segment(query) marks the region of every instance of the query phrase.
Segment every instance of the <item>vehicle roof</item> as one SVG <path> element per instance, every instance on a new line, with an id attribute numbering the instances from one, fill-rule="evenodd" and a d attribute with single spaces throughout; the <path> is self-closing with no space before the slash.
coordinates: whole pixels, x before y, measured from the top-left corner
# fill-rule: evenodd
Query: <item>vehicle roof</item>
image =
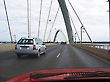
<path id="1" fill-rule="evenodd" d="M 21 37 L 21 39 L 40 39 L 35 37 L 31 38 Z"/>

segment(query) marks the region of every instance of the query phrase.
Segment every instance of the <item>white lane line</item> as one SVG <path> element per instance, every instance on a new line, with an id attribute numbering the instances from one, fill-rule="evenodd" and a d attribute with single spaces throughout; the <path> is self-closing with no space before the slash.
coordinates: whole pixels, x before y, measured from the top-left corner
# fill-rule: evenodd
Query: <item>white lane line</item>
<path id="1" fill-rule="evenodd" d="M 57 56 L 57 58 L 61 55 L 60 52 Z"/>

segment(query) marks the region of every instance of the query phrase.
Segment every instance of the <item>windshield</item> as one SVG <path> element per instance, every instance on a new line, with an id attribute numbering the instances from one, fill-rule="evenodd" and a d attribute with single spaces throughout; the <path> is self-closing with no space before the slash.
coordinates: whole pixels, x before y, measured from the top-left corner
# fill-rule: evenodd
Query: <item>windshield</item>
<path id="1" fill-rule="evenodd" d="M 16 0 L 0 0 L 0 82 L 5 81 L 14 77 L 33 71 L 47 70 L 58 69 L 92 69 L 103 68 L 110 69 L 110 43 L 109 22 L 109 0 Z M 32 44 L 30 45 L 24 45 L 26 44 Z"/>

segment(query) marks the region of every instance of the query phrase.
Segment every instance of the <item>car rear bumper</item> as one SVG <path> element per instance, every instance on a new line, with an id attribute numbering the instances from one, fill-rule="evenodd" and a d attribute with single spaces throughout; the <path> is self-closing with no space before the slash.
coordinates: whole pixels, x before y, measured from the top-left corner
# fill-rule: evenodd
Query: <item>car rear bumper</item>
<path id="1" fill-rule="evenodd" d="M 16 50 L 16 54 L 18 54 L 29 55 L 38 54 L 38 50 L 25 50 L 27 51 L 23 50 Z"/>

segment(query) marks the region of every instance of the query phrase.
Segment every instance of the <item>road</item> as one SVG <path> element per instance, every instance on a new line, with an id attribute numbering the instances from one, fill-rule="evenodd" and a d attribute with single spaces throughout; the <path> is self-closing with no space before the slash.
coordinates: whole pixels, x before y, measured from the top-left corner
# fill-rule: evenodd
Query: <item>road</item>
<path id="1" fill-rule="evenodd" d="M 71 45 L 58 45 L 50 47 L 47 48 L 47 52 L 46 54 L 42 54 L 41 56 L 37 58 L 33 56 L 27 56 L 20 59 L 17 58 L 15 52 L 13 51 L 8 52 L 4 52 L 0 53 L 0 82 L 4 81 L 13 77 L 23 74 L 27 72 L 30 72 L 36 70 L 50 69 L 67 68 L 71 68 L 75 69 L 82 68 L 110 68 L 110 61 L 108 61 L 96 56 L 93 54 L 77 48 Z"/>

